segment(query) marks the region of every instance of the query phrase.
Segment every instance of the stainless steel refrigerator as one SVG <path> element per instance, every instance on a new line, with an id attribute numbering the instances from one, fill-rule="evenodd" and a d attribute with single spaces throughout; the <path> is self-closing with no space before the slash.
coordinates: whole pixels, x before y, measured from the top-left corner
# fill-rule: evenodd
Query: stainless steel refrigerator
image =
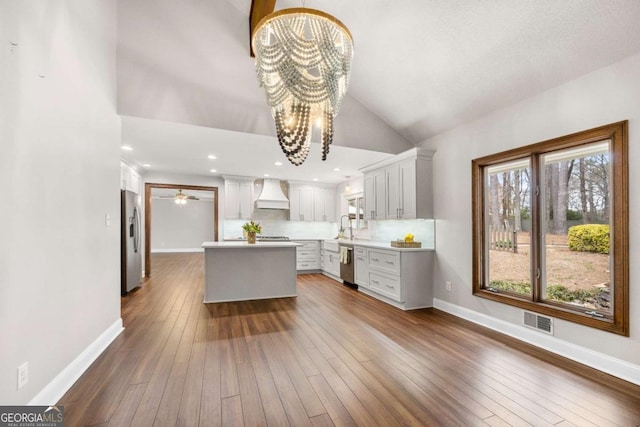
<path id="1" fill-rule="evenodd" d="M 139 199 L 137 195 L 131 191 L 121 190 L 121 294 L 125 295 L 140 284 L 142 275 L 141 233 L 141 224 Z"/>

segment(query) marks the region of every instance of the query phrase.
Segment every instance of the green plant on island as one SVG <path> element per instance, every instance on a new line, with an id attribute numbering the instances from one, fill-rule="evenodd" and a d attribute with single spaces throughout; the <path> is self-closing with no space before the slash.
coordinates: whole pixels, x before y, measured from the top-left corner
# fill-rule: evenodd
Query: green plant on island
<path id="1" fill-rule="evenodd" d="M 262 230 L 261 224 L 257 223 L 255 223 L 252 219 L 251 221 L 242 225 L 243 230 L 248 233 L 252 233 L 261 234 Z"/>

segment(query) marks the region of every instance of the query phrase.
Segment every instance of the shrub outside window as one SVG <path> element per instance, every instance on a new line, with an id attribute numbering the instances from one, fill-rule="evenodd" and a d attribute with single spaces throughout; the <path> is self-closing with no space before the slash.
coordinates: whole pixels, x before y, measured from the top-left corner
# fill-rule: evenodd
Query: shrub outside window
<path id="1" fill-rule="evenodd" d="M 615 333 L 628 336 L 628 197 L 627 122 L 625 121 L 472 160 L 473 192 L 473 291 L 475 295 Z"/>

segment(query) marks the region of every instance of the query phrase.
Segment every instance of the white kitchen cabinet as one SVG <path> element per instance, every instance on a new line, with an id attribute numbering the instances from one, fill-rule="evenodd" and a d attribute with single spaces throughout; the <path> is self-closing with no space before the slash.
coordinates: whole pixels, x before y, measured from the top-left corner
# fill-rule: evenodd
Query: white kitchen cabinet
<path id="1" fill-rule="evenodd" d="M 375 209 L 375 188 L 373 174 L 369 173 L 364 175 L 363 186 L 364 184 L 364 216 L 366 220 L 373 220 L 374 213 Z"/>
<path id="2" fill-rule="evenodd" d="M 290 197 L 290 221 L 297 221 L 335 222 L 335 188 L 327 188 L 301 184 L 290 184 L 289 199 Z"/>
<path id="3" fill-rule="evenodd" d="M 364 182 L 365 204 L 365 218 L 368 220 L 385 219 L 386 215 L 386 180 L 385 169 L 377 170 L 365 175 Z"/>
<path id="4" fill-rule="evenodd" d="M 398 164 L 399 172 L 399 190 L 400 194 L 399 203 L 399 218 L 417 218 L 417 202 L 419 198 L 422 203 L 426 203 L 426 197 L 417 193 L 417 179 L 416 160 L 407 160 Z M 421 218 L 432 217 L 432 213 L 425 207 L 421 211 Z M 427 188 L 422 188 L 421 191 L 427 191 Z M 429 194 L 431 186 L 429 184 Z"/>
<path id="5" fill-rule="evenodd" d="M 225 219 L 251 219 L 253 215 L 253 179 L 245 180 L 225 179 Z"/>
<path id="6" fill-rule="evenodd" d="M 376 245 L 362 245 L 354 244 L 355 262 L 355 281 L 360 291 L 404 310 L 414 309 L 433 306 L 433 291 L 432 287 L 433 263 L 433 252 L 420 250 L 401 250 L 381 248 Z"/>
<path id="7" fill-rule="evenodd" d="M 132 168 L 125 163 L 121 162 L 121 189 L 131 191 L 137 194 L 142 194 L 141 183 L 141 176 Z"/>
<path id="8" fill-rule="evenodd" d="M 335 191 L 331 189 L 317 188 L 313 188 L 313 195 L 314 217 L 314 221 L 331 222 L 335 222 Z"/>
<path id="9" fill-rule="evenodd" d="M 355 246 L 354 248 L 355 276 L 355 282 L 359 287 L 368 288 L 369 286 L 368 268 L 367 257 L 367 248 Z"/>
<path id="10" fill-rule="evenodd" d="M 400 154 L 382 164 L 378 164 L 374 167 L 360 169 L 365 173 L 364 181 L 365 215 L 367 220 L 396 219 L 433 218 L 432 189 L 432 152 L 416 148 Z"/>
<path id="11" fill-rule="evenodd" d="M 318 240 L 314 240 L 312 241 L 293 241 L 302 245 L 296 247 L 296 268 L 298 272 L 305 273 L 311 270 L 320 270 L 320 245 Z"/>
<path id="12" fill-rule="evenodd" d="M 326 240 L 321 243 L 321 267 L 323 274 L 324 274 L 334 279 L 339 280 L 340 276 L 340 270 L 339 247 L 337 240 Z"/>
<path id="13" fill-rule="evenodd" d="M 313 187 L 306 186 L 290 185 L 290 221 L 314 221 Z"/>
<path id="14" fill-rule="evenodd" d="M 400 216 L 402 191 L 401 189 L 400 166 L 396 164 L 385 168 L 386 188 L 386 213 L 385 218 L 390 219 L 399 218 Z"/>
<path id="15" fill-rule="evenodd" d="M 326 249 L 324 252 L 324 264 L 323 271 L 327 272 L 336 277 L 340 277 L 340 267 L 339 252 L 327 251 Z"/>

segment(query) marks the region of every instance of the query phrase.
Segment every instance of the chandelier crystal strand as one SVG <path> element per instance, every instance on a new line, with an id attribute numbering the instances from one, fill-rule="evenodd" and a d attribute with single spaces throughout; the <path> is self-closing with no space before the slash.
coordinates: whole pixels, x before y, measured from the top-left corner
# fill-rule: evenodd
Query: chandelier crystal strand
<path id="1" fill-rule="evenodd" d="M 274 119 L 279 143 L 288 160 L 296 166 L 302 164 L 306 159 L 310 150 L 313 124 L 317 124 L 321 131 L 322 160 L 326 160 L 333 137 L 333 123 L 348 88 L 353 54 L 353 44 L 351 35 L 345 26 L 332 16 L 317 10 L 301 8 L 279 10 L 266 16 L 257 26 L 252 39 L 252 44 L 256 59 L 256 72 L 259 84 L 263 88 Z"/>

